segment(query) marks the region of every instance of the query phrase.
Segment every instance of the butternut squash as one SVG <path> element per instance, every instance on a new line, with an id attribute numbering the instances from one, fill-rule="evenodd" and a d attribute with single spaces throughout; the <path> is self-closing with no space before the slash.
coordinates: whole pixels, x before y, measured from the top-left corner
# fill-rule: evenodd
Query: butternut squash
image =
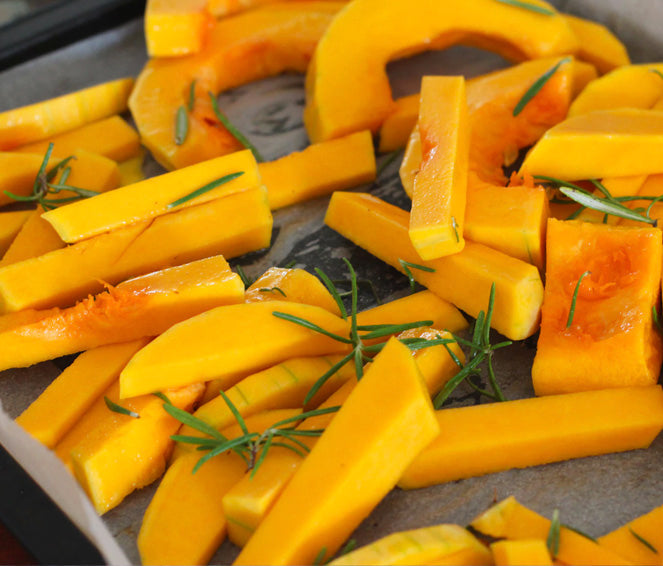
<path id="1" fill-rule="evenodd" d="M 279 0 L 208 0 L 208 8 L 213 15 L 217 18 L 221 18 L 247 10 L 257 8 L 266 4 L 274 3 Z"/>
<path id="2" fill-rule="evenodd" d="M 121 370 L 133 355 L 149 341 L 146 337 L 135 341 L 98 347 L 83 353 L 76 358 L 16 420 L 20 426 L 47 447 L 53 448 L 91 406 L 118 378 Z"/>
<path id="3" fill-rule="evenodd" d="M 255 159 L 248 149 L 139 182 L 102 195 L 72 203 L 45 213 L 42 217 L 49 222 L 65 242 L 72 243 L 128 225 L 151 219 L 173 211 L 198 205 L 260 185 L 260 178 Z M 239 174 L 235 178 L 194 198 L 179 202 L 196 191 L 221 178 Z"/>
<path id="4" fill-rule="evenodd" d="M 330 141 L 311 145 L 300 152 L 294 152 L 276 160 L 258 164 L 263 182 L 267 188 L 270 208 L 274 210 L 299 202 L 326 195 L 336 190 L 349 189 L 375 180 L 376 168 L 372 137 L 368 130 Z"/>
<path id="5" fill-rule="evenodd" d="M 143 168 L 146 152 L 143 150 L 136 156 L 128 159 L 119 163 L 118 162 L 118 167 L 120 175 L 120 186 L 124 186 L 140 182 L 146 179 Z"/>
<path id="6" fill-rule="evenodd" d="M 399 260 L 415 264 L 421 264 L 436 271 L 429 272 L 414 268 L 409 269 L 414 278 L 430 290 L 473 316 L 486 308 L 492 284 L 496 284 L 496 294 L 493 318 L 493 327 L 506 336 L 513 339 L 522 339 L 537 331 L 543 294 L 543 286 L 536 267 L 481 245 L 467 241 L 463 252 L 426 262 L 420 261 L 407 235 L 408 213 L 368 194 L 335 192 L 332 197 L 325 220 L 326 224 L 396 269 L 405 270 Z"/>
<path id="7" fill-rule="evenodd" d="M 14 327 L 0 333 L 0 369 L 28 366 L 43 361 L 112 343 L 117 343 L 160 334 L 178 322 L 217 306 L 240 302 L 243 298 L 243 285 L 239 277 L 233 273 L 222 255 L 171 268 L 126 281 L 108 291 L 89 298 L 68 309 L 54 308 L 40 321 Z"/>
<path id="8" fill-rule="evenodd" d="M 457 525 L 443 524 L 395 533 L 382 538 L 375 542 L 357 549 L 329 562 L 332 566 L 368 565 L 421 564 L 493 565 L 490 551 L 467 530 Z"/>
<path id="9" fill-rule="evenodd" d="M 391 339 L 343 405 L 268 515 L 236 559 L 236 564 L 268 563 L 273 564 L 310 563 L 324 546 L 332 556 L 347 537 L 389 491 L 409 462 L 437 433 L 431 402 L 409 350 L 395 339 Z"/>
<path id="10" fill-rule="evenodd" d="M 150 57 L 169 57 L 186 55 L 199 52 L 204 44 L 207 33 L 213 22 L 212 16 L 207 9 L 208 0 L 148 0 L 145 11 L 144 24 L 147 52 Z"/>
<path id="11" fill-rule="evenodd" d="M 34 104 L 0 113 L 0 151 L 6 151 L 30 143 L 42 140 L 69 130 L 75 129 L 89 123 L 103 119 L 126 110 L 128 96 L 134 85 L 133 79 L 125 78 L 101 84 Z"/>
<path id="12" fill-rule="evenodd" d="M 9 248 L 17 235 L 32 213 L 30 210 L 18 210 L 20 211 L 4 212 L 0 212 L 0 255 L 4 255 Z"/>
<path id="13" fill-rule="evenodd" d="M 552 566 L 553 562 L 545 542 L 540 539 L 521 539 L 519 540 L 504 540 L 495 542 L 490 545 L 490 549 L 496 566 L 515 566 L 520 565 L 525 566 L 529 565 L 534 566 Z"/>
<path id="14" fill-rule="evenodd" d="M 572 117 L 549 129 L 527 155 L 519 173 L 549 176 L 569 181 L 575 180 L 659 173 L 663 172 L 663 166 L 658 158 L 663 146 L 663 113 L 638 109 L 618 109 L 593 112 Z M 562 160 L 558 159 L 561 151 L 567 157 Z"/>
<path id="15" fill-rule="evenodd" d="M 158 218 L 149 223 L 145 222 L 94 237 L 65 248 L 0 268 L 0 312 L 11 312 L 27 308 L 46 308 L 54 306 L 67 306 L 103 288 L 101 281 L 114 284 L 133 276 L 219 254 L 230 258 L 268 246 L 271 238 L 272 222 L 264 188 L 255 188 Z"/>
<path id="16" fill-rule="evenodd" d="M 532 370 L 533 385 L 537 395 L 543 395 L 597 389 L 653 384 L 657 382 L 663 356 L 663 343 L 652 322 L 652 308 L 657 304 L 660 291 L 662 252 L 661 232 L 653 228 L 627 228 L 582 222 L 550 220 L 548 227 L 547 264 L 546 272 L 547 280 L 542 311 L 541 331 Z M 573 302 L 576 287 L 579 291 Z"/>
<path id="17" fill-rule="evenodd" d="M 661 563 L 661 549 L 663 549 L 663 506 L 659 506 L 647 513 L 634 519 L 625 525 L 613 531 L 602 536 L 597 539 L 600 545 L 613 551 L 623 557 L 631 563 L 645 565 Z M 655 548 L 656 552 L 640 541 L 636 535 L 644 539 Z"/>
<path id="18" fill-rule="evenodd" d="M 525 399 L 467 407 L 440 409 L 436 414 L 441 434 L 420 453 L 400 479 L 399 486 L 410 489 L 516 468 L 521 468 L 569 459 L 648 447 L 663 427 L 663 392 L 659 386 L 612 389 Z"/>
<path id="19" fill-rule="evenodd" d="M 343 353 L 348 345 L 273 315 L 276 311 L 303 318 L 335 334 L 346 336 L 348 331 L 347 322 L 319 307 L 279 301 L 261 303 L 247 303 L 216 308 L 182 322 L 165 332 L 135 356 L 121 374 L 120 380 L 123 398 L 180 385 L 224 377 L 227 387 L 235 384 L 243 372 L 265 368 L 292 357 L 304 355 L 309 356 Z"/>
<path id="20" fill-rule="evenodd" d="M 470 138 L 464 77 L 435 77 L 429 76 L 422 79 L 420 114 L 417 128 L 421 141 L 422 159 L 414 180 L 409 230 L 409 236 L 421 259 L 429 260 L 459 252 L 464 248 L 463 228 L 465 221 L 465 209 Z"/>
<path id="21" fill-rule="evenodd" d="M 106 157 L 117 162 L 122 162 L 138 155 L 141 150 L 139 136 L 135 129 L 119 116 L 115 115 L 108 118 L 87 124 L 75 129 L 59 134 L 50 136 L 45 140 L 31 143 L 14 148 L 12 152 L 44 154 L 48 148 L 49 143 L 53 143 L 58 155 L 70 155 L 81 149 Z"/>
<path id="22" fill-rule="evenodd" d="M 304 71 L 319 39 L 335 14 L 344 4 L 340 2 L 287 2 L 267 6 L 218 22 L 211 28 L 206 45 L 198 54 L 183 58 L 154 59 L 149 61 L 139 76 L 129 101 L 129 105 L 143 143 L 161 165 L 170 170 L 194 164 L 241 149 L 241 145 L 216 118 L 207 92 L 216 93 L 286 71 Z M 187 140 L 181 145 L 175 144 L 175 119 L 178 108 L 188 103 L 190 87 L 195 80 L 195 101 L 193 110 L 189 115 Z"/>
<path id="23" fill-rule="evenodd" d="M 471 527 L 480 533 L 496 538 L 505 538 L 509 540 L 531 538 L 546 540 L 550 527 L 550 521 L 519 503 L 514 497 L 509 497 L 489 509 L 471 522 Z M 554 559 L 565 564 L 589 565 L 602 564 L 629 564 L 623 558 L 586 537 L 562 526 L 561 528 L 559 549 Z"/>
<path id="24" fill-rule="evenodd" d="M 510 59 L 520 60 L 572 53 L 578 48 L 577 41 L 564 19 L 556 13 L 546 16 L 502 3 L 488 0 L 470 0 L 456 6 L 444 2 L 430 3 L 423 0 L 412 1 L 398 0 L 386 5 L 378 0 L 353 1 L 332 23 L 321 41 L 307 74 L 307 104 L 303 115 L 310 140 L 318 142 L 366 129 L 376 131 L 394 107 L 385 66 L 389 60 L 434 48 L 442 49 L 459 41 L 494 50 Z M 553 10 L 547 3 L 536 0 L 536 4 Z M 355 88 L 359 84 L 363 85 L 360 92 Z"/>

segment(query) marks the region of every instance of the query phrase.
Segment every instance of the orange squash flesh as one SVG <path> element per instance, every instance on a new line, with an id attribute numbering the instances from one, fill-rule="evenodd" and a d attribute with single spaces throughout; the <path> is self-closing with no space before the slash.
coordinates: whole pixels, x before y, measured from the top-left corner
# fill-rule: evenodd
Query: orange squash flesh
<path id="1" fill-rule="evenodd" d="M 207 92 L 216 93 L 262 78 L 288 71 L 303 72 L 306 68 L 316 44 L 337 11 L 344 5 L 340 2 L 289 2 L 267 6 L 217 22 L 210 31 L 206 45 L 199 53 L 185 58 L 152 59 L 138 77 L 129 104 L 143 143 L 159 163 L 169 170 L 186 166 L 241 149 L 241 145 L 215 117 Z M 175 119 L 178 108 L 188 103 L 190 84 L 196 80 L 194 109 L 189 116 L 188 136 L 182 145 L 175 145 Z"/>
<path id="2" fill-rule="evenodd" d="M 243 298 L 243 285 L 239 277 L 231 271 L 224 257 L 217 256 L 181 266 L 171 268 L 124 282 L 106 292 L 87 299 L 68 309 L 55 308 L 39 321 L 14 327 L 0 334 L 0 369 L 28 366 L 46 360 L 109 344 L 132 340 L 148 336 L 156 336 L 178 322 L 217 306 L 241 302 Z"/>
<path id="3" fill-rule="evenodd" d="M 0 255 L 4 255 L 9 248 L 24 224 L 25 224 L 33 212 L 26 210 L 20 210 L 22 211 L 0 212 Z"/>
<path id="4" fill-rule="evenodd" d="M 521 468 L 569 459 L 648 447 L 663 427 L 663 392 L 659 386 L 612 389 L 526 399 L 466 407 L 442 409 L 436 413 L 441 433 L 429 446 L 424 449 L 405 472 L 398 483 L 400 487 L 412 489 L 515 468 Z"/>
<path id="5" fill-rule="evenodd" d="M 130 226 L 80 242 L 68 247 L 0 268 L 0 312 L 12 312 L 28 308 L 46 308 L 54 306 L 67 306 L 103 288 L 101 281 L 114 284 L 128 278 L 218 254 L 230 258 L 268 246 L 271 238 L 272 220 L 264 188 L 256 188 L 157 218 L 153 221 Z"/>
<path id="6" fill-rule="evenodd" d="M 490 546 L 494 561 L 495 566 L 552 566 L 552 560 L 545 542 L 540 539 L 524 539 L 520 540 L 504 540 L 493 543 Z"/>
<path id="7" fill-rule="evenodd" d="M 125 78 L 101 84 L 45 101 L 0 113 L 0 150 L 5 151 L 30 143 L 42 140 L 69 130 L 73 130 L 91 122 L 97 121 L 125 111 L 129 94 L 134 85 L 133 79 Z"/>
<path id="8" fill-rule="evenodd" d="M 532 371 L 535 393 L 540 395 L 616 387 L 647 385 L 657 383 L 663 355 L 663 343 L 652 322 L 652 309 L 657 303 L 660 292 L 662 252 L 661 232 L 653 228 L 627 228 L 582 222 L 549 220 L 548 231 L 546 285 L 542 314 L 541 329 Z M 568 321 L 574 293 L 581 275 L 590 270 L 580 284 L 573 317 L 570 326 Z"/>
<path id="9" fill-rule="evenodd" d="M 332 556 L 347 537 L 389 491 L 411 459 L 430 441 L 437 431 L 429 396 L 409 350 L 395 339 L 391 339 L 359 382 L 309 454 L 273 508 L 236 559 L 235 564 L 275 564 L 310 563 L 324 546 Z"/>
<path id="10" fill-rule="evenodd" d="M 165 57 L 180 56 L 199 52 L 204 44 L 207 32 L 212 24 L 212 18 L 207 9 L 208 0 L 148 0 L 145 12 L 144 23 L 147 52 L 150 57 Z"/>
<path id="11" fill-rule="evenodd" d="M 633 564 L 649 565 L 662 563 L 660 551 L 663 547 L 663 506 L 659 506 L 644 515 L 636 518 L 625 525 L 597 539 L 601 546 L 612 550 Z M 638 540 L 634 533 L 643 538 L 655 548 L 655 552 Z"/>
<path id="12" fill-rule="evenodd" d="M 489 508 L 489 509 L 470 523 L 471 527 L 480 533 L 496 538 L 504 538 L 510 540 L 515 540 L 527 538 L 546 540 L 550 529 L 551 521 L 522 505 L 512 496 Z M 559 551 L 554 559 L 563 564 L 575 564 L 579 566 L 602 564 L 620 565 L 629 563 L 617 554 L 582 535 L 564 527 L 560 527 Z"/>
<path id="13" fill-rule="evenodd" d="M 163 389 L 222 377 L 226 379 L 226 387 L 233 386 L 246 371 L 256 371 L 296 356 L 312 356 L 342 353 L 347 349 L 347 345 L 286 320 L 278 318 L 271 313 L 277 311 L 306 319 L 338 335 L 347 336 L 348 329 L 347 322 L 319 307 L 278 301 L 247 303 L 216 308 L 177 324 L 160 336 L 136 355 L 123 371 L 120 380 L 123 398 Z"/>
<path id="14" fill-rule="evenodd" d="M 537 331 L 543 292 L 543 287 L 536 267 L 479 244 L 467 241 L 464 250 L 460 253 L 426 262 L 419 258 L 407 235 L 408 213 L 368 194 L 335 192 L 332 197 L 325 220 L 326 224 L 393 267 L 403 271 L 399 260 L 423 265 L 436 271 L 431 272 L 410 268 L 411 273 L 415 279 L 430 290 L 473 316 L 486 308 L 492 284 L 497 285 L 493 318 L 493 327 L 506 336 L 513 339 L 522 339 Z"/>
<path id="15" fill-rule="evenodd" d="M 336 190 L 343 190 L 353 188 L 364 183 L 372 182 L 375 178 L 376 168 L 372 137 L 369 131 L 364 131 L 331 141 L 310 145 L 302 151 L 291 153 L 279 159 L 269 162 L 259 163 L 259 169 L 263 182 L 267 188 L 270 208 L 274 210 L 299 202 L 326 195 Z"/>
<path id="16" fill-rule="evenodd" d="M 208 10 L 218 19 L 247 10 L 257 8 L 266 4 L 276 3 L 279 0 L 208 0 Z M 338 0 L 329 0 L 333 2 Z"/>
<path id="17" fill-rule="evenodd" d="M 317 142 L 365 129 L 376 131 L 392 110 L 394 104 L 385 67 L 390 60 L 434 48 L 439 49 L 461 42 L 495 50 L 510 59 L 520 60 L 573 52 L 577 49 L 577 41 L 567 24 L 558 14 L 546 16 L 502 3 L 488 0 L 467 0 L 460 5 L 444 2 L 430 3 L 423 1 L 391 1 L 388 5 L 378 0 L 352 1 L 334 21 L 321 41 L 307 74 L 307 104 L 303 115 L 310 140 Z M 549 8 L 548 4 L 536 0 L 535 4 Z M 356 88 L 357 84 L 363 85 L 360 93 Z"/>
<path id="18" fill-rule="evenodd" d="M 44 154 L 48 148 L 49 143 L 53 143 L 56 155 L 70 155 L 81 149 L 103 156 L 118 162 L 122 162 L 139 154 L 141 150 L 139 137 L 135 129 L 119 116 L 115 115 L 80 127 L 76 129 L 52 136 L 45 140 L 21 146 L 11 150 L 14 152 Z"/>
<path id="19" fill-rule="evenodd" d="M 83 353 L 74 360 L 16 420 L 20 426 L 47 447 L 53 448 L 81 417 L 85 412 L 119 376 L 121 370 L 135 353 L 147 343 L 149 339 L 140 339 L 135 341 L 99 347 Z"/>
<path id="20" fill-rule="evenodd" d="M 225 538 L 227 523 L 221 504 L 222 497 L 246 472 L 246 463 L 234 452 L 225 453 L 212 458 L 192 474 L 193 468 L 202 455 L 200 452 L 190 452 L 170 465 L 148 507 L 144 516 L 137 542 L 143 565 L 180 564 L 207 564 L 215 551 Z M 268 411 L 246 418 L 246 426 L 249 431 L 261 433 L 268 427 L 282 419 L 294 416 L 302 411 L 291 410 Z M 235 426 L 223 430 L 221 434 L 230 439 L 243 433 Z"/>
<path id="21" fill-rule="evenodd" d="M 469 146 L 469 128 L 464 77 L 428 77 L 422 79 L 421 102 L 418 125 L 422 151 L 422 159 L 414 180 L 409 230 L 409 236 L 420 257 L 427 260 L 459 252 L 464 246 L 463 231 L 465 216 Z"/>

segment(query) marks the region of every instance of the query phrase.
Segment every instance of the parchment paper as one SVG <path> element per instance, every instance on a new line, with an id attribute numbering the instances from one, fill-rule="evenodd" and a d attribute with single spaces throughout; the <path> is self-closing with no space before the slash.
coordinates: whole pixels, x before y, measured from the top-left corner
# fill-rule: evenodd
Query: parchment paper
<path id="1" fill-rule="evenodd" d="M 360 545 L 399 530 L 440 523 L 466 524 L 495 500 L 514 494 L 521 502 L 548 516 L 558 507 L 562 521 L 597 537 L 663 503 L 663 438 L 658 438 L 650 449 L 505 472 L 414 491 L 393 491 L 353 535 Z M 0 372 L 0 441 L 97 545 L 107 561 L 113 564 L 140 563 L 135 541 L 144 511 L 156 486 L 141 489 L 99 520 L 83 494 L 63 468 L 54 474 L 55 458 L 11 423 L 59 372 L 58 365 L 48 362 L 23 370 Z M 0 74 L 0 111 L 23 105 L 111 79 L 137 74 L 146 60 L 141 21 L 136 21 Z M 271 250 L 252 254 L 231 262 L 244 266 L 249 274 L 258 275 L 268 267 L 296 260 L 300 267 L 322 267 L 335 278 L 346 278 L 340 257 L 349 257 L 361 278 L 371 278 L 385 301 L 408 293 L 407 279 L 321 224 L 328 199 L 320 199 L 277 212 Z M 300 117 L 304 102 L 303 77 L 290 75 L 253 83 L 221 95 L 220 104 L 234 122 L 250 137 L 269 160 L 306 146 L 307 140 Z M 619 34 L 636 62 L 663 60 L 663 39 L 658 28 L 663 16 L 663 3 L 650 0 L 570 0 L 555 2 L 562 10 L 602 21 Z M 506 65 L 498 56 L 458 47 L 390 64 L 389 70 L 396 96 L 416 92 L 421 74 L 464 74 L 472 76 Z M 509 399 L 533 396 L 530 371 L 536 340 L 530 339 L 500 352 L 496 360 L 497 375 Z M 363 188 L 397 205 L 407 206 L 397 175 L 398 163 L 393 163 L 372 186 Z M 238 550 L 226 542 L 215 556 L 214 563 L 230 563 Z M 476 397 L 467 389 L 460 389 L 454 398 L 453 404 L 477 403 Z M 368 293 L 362 293 L 361 304 L 364 308 L 375 303 Z M 151 175 L 161 171 L 153 161 L 145 167 Z"/>

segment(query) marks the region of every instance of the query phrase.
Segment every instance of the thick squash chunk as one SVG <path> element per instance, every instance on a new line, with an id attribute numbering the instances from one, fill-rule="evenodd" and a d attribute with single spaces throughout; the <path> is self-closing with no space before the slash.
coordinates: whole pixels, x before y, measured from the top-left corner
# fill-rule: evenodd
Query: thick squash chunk
<path id="1" fill-rule="evenodd" d="M 609 533 L 598 538 L 600 545 L 612 550 L 633 564 L 649 565 L 661 563 L 661 549 L 663 549 L 663 505 L 631 521 L 625 525 Z M 656 552 L 640 541 L 637 536 L 642 538 L 655 548 Z"/>
<path id="2" fill-rule="evenodd" d="M 522 505 L 513 497 L 509 497 L 489 509 L 470 523 L 471 527 L 480 533 L 496 538 L 505 538 L 509 540 L 528 538 L 546 540 L 550 529 L 551 521 Z M 587 565 L 606 564 L 622 565 L 630 563 L 621 557 L 586 537 L 568 528 L 561 527 L 559 550 L 554 559 L 565 564 Z"/>
<path id="3" fill-rule="evenodd" d="M 663 392 L 659 386 L 648 386 L 586 392 L 526 399 L 458 408 L 447 408 L 436 412 L 441 433 L 414 461 L 399 481 L 399 486 L 412 489 L 515 468 L 519 468 L 582 457 L 648 447 L 663 427 Z"/>
<path id="4" fill-rule="evenodd" d="M 207 9 L 208 0 L 148 0 L 146 7 L 144 21 L 146 45 L 149 57 L 161 57 L 180 56 L 199 52 L 204 44 L 207 33 L 212 24 L 213 20 Z"/>
<path id="5" fill-rule="evenodd" d="M 467 0 L 461 4 L 444 2 L 393 0 L 386 4 L 378 0 L 352 1 L 333 22 L 321 41 L 307 74 L 307 102 L 304 117 L 310 139 L 315 143 L 365 129 L 376 130 L 395 107 L 385 69 L 387 61 L 433 48 L 442 49 L 461 40 L 494 50 L 511 59 L 520 60 L 574 52 L 579 45 L 565 20 L 546 3 L 536 0 L 532 2 L 551 10 L 552 15 L 544 15 L 492 0 Z M 361 83 L 362 89 L 355 88 Z"/>
<path id="6" fill-rule="evenodd" d="M 269 514 L 261 524 L 237 558 L 235 564 L 298 564 L 311 563 L 323 547 L 332 556 L 347 537 L 393 487 L 403 470 L 411 460 L 438 432 L 429 396 L 413 358 L 407 347 L 392 338 L 359 382 L 309 454 Z"/>
<path id="7" fill-rule="evenodd" d="M 0 212 L 0 255 L 4 255 L 14 240 L 17 235 L 32 213 L 30 210 L 20 210 L 22 211 Z"/>
<path id="8" fill-rule="evenodd" d="M 37 210 L 28 211 L 29 217 L 18 233 L 0 261 L 0 267 L 8 265 L 31 258 L 65 247 L 65 244 L 47 221 L 40 217 L 44 210 L 40 206 Z"/>
<path id="9" fill-rule="evenodd" d="M 492 284 L 496 286 L 495 307 L 493 317 L 493 327 L 510 339 L 523 339 L 537 331 L 540 312 L 540 307 L 543 297 L 543 285 L 536 267 L 479 244 L 467 241 L 463 252 L 422 263 L 412 245 L 407 234 L 409 219 L 408 213 L 368 194 L 336 192 L 332 197 L 325 221 L 329 226 L 395 268 L 404 271 L 402 261 L 417 265 L 421 264 L 434 271 L 425 271 L 412 267 L 410 271 L 415 279 L 430 290 L 475 317 L 486 308 Z"/>
<path id="10" fill-rule="evenodd" d="M 549 129 L 527 155 L 519 173 L 555 177 L 566 181 L 658 173 L 663 173 L 663 165 L 659 157 L 663 149 L 663 113 L 638 109 L 618 109 L 593 112 L 572 117 Z M 566 156 L 560 160 L 560 155 Z"/>
<path id="11" fill-rule="evenodd" d="M 0 150 L 6 151 L 30 143 L 42 140 L 69 130 L 73 130 L 91 122 L 97 121 L 127 110 L 127 100 L 134 83 L 133 79 L 125 78 L 101 84 L 31 105 L 0 113 Z"/>
<path id="12" fill-rule="evenodd" d="M 653 228 L 627 228 L 575 221 L 562 222 L 551 219 L 548 226 L 546 284 L 542 313 L 541 331 L 532 370 L 533 385 L 537 395 L 543 395 L 595 389 L 655 384 L 658 379 L 663 357 L 663 342 L 652 322 L 652 309 L 657 303 L 660 292 L 662 253 L 661 231 Z M 577 299 L 572 300 L 578 288 Z"/>
<path id="13" fill-rule="evenodd" d="M 340 2 L 282 2 L 217 22 L 210 31 L 206 45 L 200 52 L 189 57 L 153 59 L 149 61 L 137 79 L 129 104 L 143 143 L 159 163 L 168 169 L 180 168 L 239 150 L 242 146 L 217 119 L 208 96 L 256 80 L 288 71 L 305 71 L 317 43 L 335 14 L 344 4 Z M 189 125 L 187 139 L 180 145 L 175 144 L 175 121 L 178 108 L 188 104 L 190 87 L 195 80 L 195 102 L 188 120 Z"/>
<path id="14" fill-rule="evenodd" d="M 313 356 L 345 352 L 348 345 L 273 315 L 275 311 L 305 319 L 335 334 L 347 336 L 348 322 L 319 307 L 279 301 L 258 302 L 216 308 L 176 325 L 138 353 L 123 371 L 120 380 L 123 398 L 181 385 L 227 376 L 229 387 L 246 371 L 262 369 L 292 357 L 304 355 Z"/>
<path id="15" fill-rule="evenodd" d="M 144 338 L 135 341 L 99 347 L 83 353 L 75 359 L 15 421 L 48 448 L 53 448 L 101 395 L 117 380 L 122 369 L 134 354 L 150 340 Z"/>
<path id="16" fill-rule="evenodd" d="M 167 213 L 197 205 L 260 185 L 260 178 L 255 159 L 249 149 L 141 181 L 102 195 L 72 203 L 45 213 L 42 217 L 51 224 L 65 242 L 72 243 L 125 226 L 160 216 Z M 180 204 L 181 200 L 212 183 L 230 175 L 237 176 L 218 186 Z"/>
<path id="17" fill-rule="evenodd" d="M 104 345 L 158 335 L 178 322 L 217 306 L 242 302 L 244 289 L 240 278 L 232 272 L 223 257 L 217 256 L 186 265 L 171 268 L 124 282 L 106 292 L 87 299 L 68 309 L 55 308 L 37 322 L 16 326 L 0 333 L 0 371 L 12 367 L 24 367 L 32 364 Z"/>
<path id="18" fill-rule="evenodd" d="M 494 561 L 496 566 L 552 566 L 552 559 L 545 542 L 540 539 L 523 539 L 519 540 L 504 540 L 493 543 L 490 546 Z"/>
<path id="19" fill-rule="evenodd" d="M 368 130 L 330 141 L 311 145 L 300 152 L 294 152 L 276 160 L 259 164 L 260 174 L 267 189 L 271 209 L 275 210 L 295 203 L 326 195 L 336 190 L 349 189 L 375 180 L 376 168 L 372 137 Z"/>
<path id="20" fill-rule="evenodd" d="M 464 247 L 463 230 L 464 224 L 470 137 L 464 77 L 423 77 L 418 129 L 421 140 L 422 159 L 414 180 L 409 232 L 410 238 L 421 259 L 428 260 L 459 252 Z"/>

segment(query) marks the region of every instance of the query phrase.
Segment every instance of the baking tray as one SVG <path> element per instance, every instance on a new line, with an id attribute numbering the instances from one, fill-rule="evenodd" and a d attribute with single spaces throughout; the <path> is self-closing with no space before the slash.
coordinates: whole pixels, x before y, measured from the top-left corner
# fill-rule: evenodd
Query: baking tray
<path id="1" fill-rule="evenodd" d="M 495 500 L 511 495 L 548 517 L 556 507 L 563 521 L 596 537 L 663 503 L 663 438 L 658 438 L 650 449 L 578 460 L 520 470 L 515 470 L 414 491 L 393 490 L 352 536 L 360 545 L 395 531 L 439 523 L 466 524 Z M 146 60 L 141 20 L 137 20 L 0 73 L 0 111 L 126 75 L 137 75 Z M 372 279 L 384 301 L 407 294 L 408 280 L 323 225 L 327 199 L 323 198 L 276 212 L 272 248 L 231 261 L 232 265 L 241 265 L 254 276 L 268 268 L 295 260 L 300 267 L 321 267 L 334 278 L 347 278 L 341 258 L 349 257 L 362 279 Z M 49 454 L 0 415 L 0 442 L 30 471 L 83 531 L 95 541 L 105 561 L 112 563 L 139 563 L 135 541 L 141 517 L 156 486 L 141 489 L 103 517 L 101 525 L 65 473 L 42 473 L 52 465 Z M 303 76 L 286 75 L 249 84 L 220 95 L 220 104 L 232 121 L 254 141 L 268 160 L 307 146 L 307 138 L 300 119 L 304 101 Z M 634 61 L 663 60 L 663 40 L 658 35 L 657 23 L 663 16 L 663 5 L 642 0 L 581 0 L 555 3 L 564 10 L 605 22 L 627 43 Z M 396 96 L 414 92 L 422 74 L 451 74 L 465 72 L 471 77 L 506 64 L 499 57 L 471 49 L 457 47 L 391 64 L 389 69 Z M 15 418 L 60 371 L 56 364 L 48 362 L 23 370 L 11 370 L 0 374 L 0 400 L 8 416 Z M 530 368 L 537 341 L 530 339 L 498 352 L 495 363 L 499 380 L 509 398 L 532 397 Z M 397 174 L 398 163 L 391 163 L 373 185 L 361 188 L 402 207 L 407 205 Z M 212 559 L 214 563 L 230 563 L 238 550 L 226 542 Z M 472 390 L 460 389 L 451 401 L 456 405 L 477 403 Z M 375 303 L 370 294 L 362 292 L 361 305 L 367 307 Z M 161 171 L 153 161 L 145 167 L 150 174 Z M 8 485 L 0 475 L 0 490 Z M 35 555 L 38 546 L 28 545 Z"/>

